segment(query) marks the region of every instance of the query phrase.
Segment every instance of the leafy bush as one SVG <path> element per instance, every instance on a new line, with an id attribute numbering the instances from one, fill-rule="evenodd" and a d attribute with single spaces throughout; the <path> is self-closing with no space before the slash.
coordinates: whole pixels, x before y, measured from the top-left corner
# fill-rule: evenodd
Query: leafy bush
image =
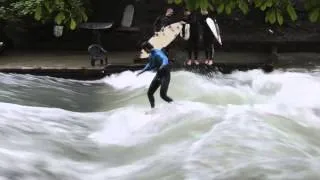
<path id="1" fill-rule="evenodd" d="M 67 26 L 72 30 L 76 29 L 77 24 L 83 22 L 87 21 L 88 17 L 87 16 L 87 11 L 88 5 L 85 1 L 81 0 L 13 0 L 15 1 L 2 0 L 4 5 L 0 9 L 0 19 L 11 21 L 15 21 L 27 16 L 32 16 L 38 21 L 45 23 L 50 21 L 54 21 L 58 25 L 62 24 Z"/>
<path id="2" fill-rule="evenodd" d="M 265 12 L 265 22 L 272 24 L 278 23 L 281 26 L 284 22 L 285 18 L 295 22 L 298 18 L 296 11 L 295 5 L 293 0 L 168 0 L 169 4 L 175 3 L 176 4 L 184 5 L 187 9 L 192 10 L 199 10 L 197 9 L 206 10 L 214 10 L 219 14 L 224 13 L 230 15 L 235 9 L 239 9 L 243 14 L 247 14 L 251 8 L 256 8 L 264 12 Z M 320 0 L 304 0 L 305 9 L 309 14 L 309 20 L 315 23 L 320 21 Z"/>

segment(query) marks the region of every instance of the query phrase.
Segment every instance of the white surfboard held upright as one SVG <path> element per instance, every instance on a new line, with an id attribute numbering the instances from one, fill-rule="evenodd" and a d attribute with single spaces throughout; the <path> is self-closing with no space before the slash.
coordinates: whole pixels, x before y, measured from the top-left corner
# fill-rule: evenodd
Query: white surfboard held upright
<path id="1" fill-rule="evenodd" d="M 147 41 L 155 47 L 153 48 L 161 49 L 167 46 L 179 35 L 181 31 L 183 26 L 182 22 L 177 22 L 164 27 L 159 32 L 155 32 L 155 34 Z M 140 58 L 146 58 L 148 57 L 148 53 L 143 50 L 141 50 L 140 54 Z"/>
<path id="2" fill-rule="evenodd" d="M 217 22 L 211 18 L 207 17 L 209 18 L 206 18 L 206 22 L 213 33 L 213 34 L 218 42 L 219 42 L 220 45 L 222 45 L 221 35 L 219 27 Z"/>

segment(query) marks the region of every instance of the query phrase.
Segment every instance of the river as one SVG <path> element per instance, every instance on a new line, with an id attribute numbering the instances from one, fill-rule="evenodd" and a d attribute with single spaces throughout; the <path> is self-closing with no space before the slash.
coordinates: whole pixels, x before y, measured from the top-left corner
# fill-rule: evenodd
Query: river
<path id="1" fill-rule="evenodd" d="M 0 180 L 23 180 L 90 180 L 176 180 L 183 179 L 187 180 L 276 179 L 320 179 L 320 140 L 320 70 L 288 69 L 290 70 L 279 70 L 266 74 L 259 70 L 253 70 L 246 72 L 236 72 L 226 75 L 218 74 L 208 77 L 184 71 L 173 72 L 168 94 L 176 101 L 170 105 L 159 99 L 159 91 L 156 92 L 156 109 L 151 112 L 146 94 L 148 86 L 154 74 L 149 72 L 137 77 L 134 72 L 125 72 L 95 81 L 79 81 L 27 75 L 0 74 Z"/>

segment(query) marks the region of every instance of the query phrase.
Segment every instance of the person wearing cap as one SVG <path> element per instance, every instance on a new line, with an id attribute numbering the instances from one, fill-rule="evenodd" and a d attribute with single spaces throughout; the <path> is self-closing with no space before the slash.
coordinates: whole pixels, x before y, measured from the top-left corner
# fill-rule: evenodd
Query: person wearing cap
<path id="1" fill-rule="evenodd" d="M 173 101 L 172 98 L 168 97 L 167 94 L 171 76 L 171 71 L 169 61 L 167 57 L 163 51 L 158 49 L 156 49 L 148 42 L 144 42 L 142 45 L 142 49 L 144 49 L 147 53 L 151 54 L 149 56 L 149 61 L 146 65 L 137 75 L 138 76 L 143 73 L 147 71 L 152 71 L 152 70 L 156 71 L 156 74 L 151 83 L 149 87 L 147 95 L 148 95 L 149 102 L 151 106 L 151 108 L 154 108 L 155 104 L 154 94 L 157 89 L 161 86 L 160 91 L 160 97 L 165 101 L 169 103 Z"/>

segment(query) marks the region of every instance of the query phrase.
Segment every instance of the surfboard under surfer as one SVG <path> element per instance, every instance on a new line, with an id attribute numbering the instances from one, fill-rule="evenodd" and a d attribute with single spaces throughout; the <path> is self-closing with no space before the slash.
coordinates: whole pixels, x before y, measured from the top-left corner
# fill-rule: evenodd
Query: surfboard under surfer
<path id="1" fill-rule="evenodd" d="M 154 94 L 156 90 L 160 87 L 160 97 L 165 101 L 169 103 L 173 101 L 172 98 L 168 97 L 167 94 L 171 76 L 171 70 L 168 58 L 162 50 L 156 49 L 148 42 L 143 42 L 141 48 L 145 50 L 146 52 L 150 54 L 148 59 L 149 61 L 146 65 L 137 75 L 138 76 L 146 71 L 152 71 L 152 70 L 156 71 L 156 74 L 151 83 L 149 87 L 147 95 L 148 95 L 149 102 L 151 106 L 151 108 L 154 108 L 155 104 Z"/>

